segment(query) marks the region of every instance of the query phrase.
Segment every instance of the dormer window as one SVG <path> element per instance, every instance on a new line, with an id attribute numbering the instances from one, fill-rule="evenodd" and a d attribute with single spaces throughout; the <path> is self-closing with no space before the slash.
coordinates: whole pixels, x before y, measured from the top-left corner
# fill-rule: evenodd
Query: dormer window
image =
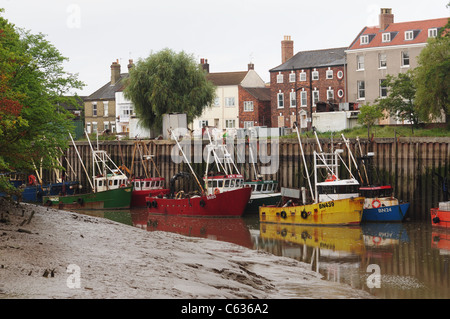
<path id="1" fill-rule="evenodd" d="M 369 42 L 369 36 L 367 35 L 362 35 L 360 38 L 360 44 L 363 45 L 368 44 Z"/>
<path id="2" fill-rule="evenodd" d="M 429 38 L 433 38 L 437 37 L 438 30 L 436 29 L 438 28 L 431 28 L 429 29 L 428 30 L 428 36 Z"/>
<path id="3" fill-rule="evenodd" d="M 383 33 L 382 36 L 382 42 L 390 42 L 391 40 L 391 34 L 389 33 Z"/>
<path id="4" fill-rule="evenodd" d="M 412 31 L 405 31 L 405 39 L 406 41 L 411 40 L 413 40 L 414 36 L 414 32 Z"/>

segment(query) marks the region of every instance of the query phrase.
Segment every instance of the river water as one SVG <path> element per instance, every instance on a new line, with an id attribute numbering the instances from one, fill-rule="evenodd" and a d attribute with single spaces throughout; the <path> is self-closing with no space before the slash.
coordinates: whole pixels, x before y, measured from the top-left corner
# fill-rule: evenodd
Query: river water
<path id="1" fill-rule="evenodd" d="M 198 218 L 148 214 L 145 209 L 131 209 L 131 210 L 107 212 L 85 212 L 83 213 L 113 220 L 149 231 L 164 231 L 228 242 L 252 249 L 262 250 L 280 256 L 289 257 L 308 264 L 312 270 L 319 272 L 325 280 L 343 283 L 368 292 L 377 298 L 430 299 L 450 299 L 450 230 L 446 231 L 436 229 L 426 222 L 384 223 L 363 224 L 359 226 L 324 227 L 260 223 L 258 215 L 245 215 L 241 218 Z"/>

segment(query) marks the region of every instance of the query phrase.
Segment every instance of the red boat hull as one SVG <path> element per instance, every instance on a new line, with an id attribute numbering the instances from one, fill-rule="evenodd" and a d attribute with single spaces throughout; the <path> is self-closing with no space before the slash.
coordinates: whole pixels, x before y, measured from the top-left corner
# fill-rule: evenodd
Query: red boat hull
<path id="1" fill-rule="evenodd" d="M 146 205 L 146 197 L 155 197 L 159 195 L 165 195 L 169 193 L 169 189 L 155 189 L 153 190 L 133 190 L 132 194 L 131 205 L 133 207 L 145 207 Z"/>
<path id="2" fill-rule="evenodd" d="M 442 227 L 443 228 L 450 228 L 450 211 L 446 210 L 442 210 L 438 208 L 431 208 L 431 220 L 432 226 Z"/>
<path id="3" fill-rule="evenodd" d="M 146 197 L 148 212 L 155 214 L 182 215 L 190 216 L 225 217 L 233 217 L 242 216 L 251 195 L 251 187 L 245 187 L 243 188 L 237 189 L 213 195 L 206 195 L 189 198 L 173 199 L 153 197 Z"/>

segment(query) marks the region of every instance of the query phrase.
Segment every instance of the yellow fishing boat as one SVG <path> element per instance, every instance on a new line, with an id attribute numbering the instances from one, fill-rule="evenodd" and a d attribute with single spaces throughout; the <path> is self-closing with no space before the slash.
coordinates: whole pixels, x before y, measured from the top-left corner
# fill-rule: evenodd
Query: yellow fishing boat
<path id="1" fill-rule="evenodd" d="M 259 208 L 260 222 L 290 224 L 315 225 L 356 225 L 360 223 L 362 217 L 364 198 L 362 197 L 357 197 L 353 198 L 348 198 L 304 205 L 280 207 L 272 206 L 263 206 Z"/>

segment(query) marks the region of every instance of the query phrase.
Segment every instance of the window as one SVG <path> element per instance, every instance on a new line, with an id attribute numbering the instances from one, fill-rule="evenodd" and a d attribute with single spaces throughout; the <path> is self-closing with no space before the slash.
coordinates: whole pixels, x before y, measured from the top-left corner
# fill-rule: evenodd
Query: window
<path id="1" fill-rule="evenodd" d="M 244 127 L 245 129 L 250 128 L 254 126 L 254 122 L 252 121 L 244 121 Z"/>
<path id="2" fill-rule="evenodd" d="M 307 92 L 303 90 L 302 92 L 301 90 L 301 106 L 307 106 Z"/>
<path id="3" fill-rule="evenodd" d="M 357 70 L 364 70 L 364 56 L 360 55 L 358 55 L 357 58 Z"/>
<path id="4" fill-rule="evenodd" d="M 385 86 L 384 81 L 385 83 L 385 79 L 380 79 L 379 85 L 380 91 L 380 97 L 382 98 L 387 97 L 387 86 Z"/>
<path id="5" fill-rule="evenodd" d="M 91 128 L 91 124 L 92 123 L 88 122 L 86 124 L 86 130 L 88 134 L 91 134 L 92 133 Z"/>
<path id="6" fill-rule="evenodd" d="M 97 133 L 98 131 L 98 129 L 97 122 L 92 122 L 92 133 Z"/>
<path id="7" fill-rule="evenodd" d="M 357 81 L 357 90 L 358 90 L 357 94 L 357 98 L 360 99 L 365 99 L 365 81 Z"/>
<path id="8" fill-rule="evenodd" d="M 253 101 L 244 101 L 244 112 L 250 112 L 254 110 Z"/>
<path id="9" fill-rule="evenodd" d="M 213 104 L 215 107 L 219 107 L 220 105 L 220 98 L 218 97 L 217 96 L 214 100 Z"/>
<path id="10" fill-rule="evenodd" d="M 225 97 L 225 106 L 228 107 L 234 107 L 235 105 L 235 97 Z"/>
<path id="11" fill-rule="evenodd" d="M 343 98 L 344 94 L 344 91 L 341 89 L 339 89 L 337 93 L 337 94 L 339 98 Z"/>
<path id="12" fill-rule="evenodd" d="M 199 120 L 199 127 L 202 128 L 206 126 L 208 126 L 208 120 Z"/>
<path id="13" fill-rule="evenodd" d="M 108 122 L 104 122 L 104 131 L 109 130 L 109 125 L 111 124 Z"/>
<path id="14" fill-rule="evenodd" d="M 382 42 L 390 42 L 391 40 L 391 34 L 389 33 L 383 33 L 382 36 Z"/>
<path id="15" fill-rule="evenodd" d="M 317 102 L 319 102 L 319 91 L 315 89 L 313 92 L 313 106 L 316 106 Z"/>
<path id="16" fill-rule="evenodd" d="M 369 42 L 369 36 L 367 35 L 362 35 L 360 38 L 360 44 L 363 45 L 368 44 Z"/>
<path id="17" fill-rule="evenodd" d="M 283 83 L 284 79 L 283 78 L 283 73 L 282 75 L 280 71 L 279 74 L 277 76 L 277 83 Z"/>
<path id="18" fill-rule="evenodd" d="M 430 28 L 432 29 L 428 29 L 428 37 L 431 38 L 437 37 L 437 32 L 438 32 L 437 28 Z"/>
<path id="19" fill-rule="evenodd" d="M 414 32 L 412 31 L 405 31 L 405 40 L 413 40 L 414 36 Z"/>
<path id="20" fill-rule="evenodd" d="M 92 116 L 97 116 L 97 104 L 95 101 L 92 105 Z"/>
<path id="21" fill-rule="evenodd" d="M 284 94 L 282 93 L 278 93 L 277 96 L 277 100 L 278 102 L 277 101 L 278 108 L 284 108 Z"/>
<path id="22" fill-rule="evenodd" d="M 344 75 L 343 71 L 339 70 L 337 73 L 337 75 L 338 79 L 342 79 Z"/>
<path id="23" fill-rule="evenodd" d="M 330 100 L 334 99 L 334 91 L 330 86 L 327 91 L 327 100 Z"/>
<path id="24" fill-rule="evenodd" d="M 403 51 L 401 52 L 402 62 L 402 66 L 407 67 L 411 64 L 410 63 L 409 52 L 407 51 Z"/>
<path id="25" fill-rule="evenodd" d="M 103 104 L 104 111 L 103 114 L 104 117 L 108 117 L 108 101 L 104 101 Z"/>
<path id="26" fill-rule="evenodd" d="M 235 120 L 233 119 L 231 120 L 226 120 L 225 122 L 226 128 L 235 128 Z"/>
<path id="27" fill-rule="evenodd" d="M 379 66 L 380 70 L 382 68 L 386 68 L 387 66 L 386 58 L 386 54 L 382 53 L 380 53 L 379 56 Z"/>
<path id="28" fill-rule="evenodd" d="M 306 71 L 305 73 L 303 69 L 300 74 L 300 81 L 306 81 Z"/>
<path id="29" fill-rule="evenodd" d="M 319 73 L 315 68 L 314 71 L 312 73 L 312 80 L 319 80 Z"/>
<path id="30" fill-rule="evenodd" d="M 290 92 L 290 107 L 296 107 L 296 92 Z"/>
<path id="31" fill-rule="evenodd" d="M 289 75 L 289 82 L 295 82 L 296 80 L 296 75 L 293 70 Z"/>
<path id="32" fill-rule="evenodd" d="M 332 71 L 329 67 L 328 70 L 326 72 L 326 79 L 333 79 L 333 69 Z"/>

